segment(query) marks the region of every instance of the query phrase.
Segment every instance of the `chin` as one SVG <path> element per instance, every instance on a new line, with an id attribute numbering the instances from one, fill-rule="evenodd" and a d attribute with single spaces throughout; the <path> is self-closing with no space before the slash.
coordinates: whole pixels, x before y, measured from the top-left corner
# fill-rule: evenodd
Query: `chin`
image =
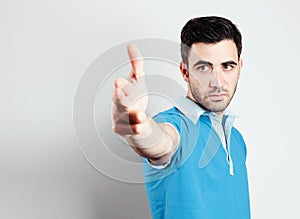
<path id="1" fill-rule="evenodd" d="M 212 112 L 219 113 L 217 112 L 222 112 L 227 108 L 227 104 L 222 103 L 218 104 L 214 103 L 212 105 L 211 103 L 209 107 L 206 108 Z"/>

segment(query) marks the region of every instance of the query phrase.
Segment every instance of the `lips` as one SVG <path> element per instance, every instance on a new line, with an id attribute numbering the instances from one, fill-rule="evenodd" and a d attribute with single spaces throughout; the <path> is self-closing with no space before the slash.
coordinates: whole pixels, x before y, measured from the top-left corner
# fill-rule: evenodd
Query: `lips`
<path id="1" fill-rule="evenodd" d="M 210 94 L 208 97 L 213 101 L 220 101 L 224 100 L 227 95 L 224 93 L 218 94 L 220 93 L 216 94 Z"/>

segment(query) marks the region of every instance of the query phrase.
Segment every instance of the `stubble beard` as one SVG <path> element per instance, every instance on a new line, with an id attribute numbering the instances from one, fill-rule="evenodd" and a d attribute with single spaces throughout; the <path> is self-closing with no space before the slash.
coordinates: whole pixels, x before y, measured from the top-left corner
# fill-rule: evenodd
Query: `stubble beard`
<path id="1" fill-rule="evenodd" d="M 231 101 L 236 91 L 237 87 L 237 82 L 236 84 L 233 92 L 231 96 L 229 92 L 229 91 L 221 88 L 209 91 L 202 90 L 202 94 L 201 92 L 201 88 L 196 89 L 198 88 L 196 87 L 195 89 L 189 84 L 190 91 L 196 103 L 206 110 L 216 113 L 222 112 L 227 108 Z M 220 93 L 225 93 L 226 95 L 224 99 L 225 100 L 217 101 L 212 101 L 209 99 L 209 95 L 212 94 L 217 94 Z"/>

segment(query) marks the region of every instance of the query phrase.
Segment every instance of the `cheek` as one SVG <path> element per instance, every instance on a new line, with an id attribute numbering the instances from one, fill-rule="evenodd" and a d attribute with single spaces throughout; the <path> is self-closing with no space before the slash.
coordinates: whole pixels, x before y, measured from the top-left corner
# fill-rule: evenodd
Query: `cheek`
<path id="1" fill-rule="evenodd" d="M 192 75 L 191 74 L 190 81 L 193 86 L 193 87 L 197 87 L 199 89 L 203 89 L 201 90 L 207 89 L 210 81 L 209 77 L 202 76 L 198 76 Z"/>
<path id="2" fill-rule="evenodd" d="M 237 84 L 238 80 L 238 76 L 234 76 L 236 77 L 232 77 L 228 79 L 227 84 L 227 85 L 232 92 L 235 88 Z"/>

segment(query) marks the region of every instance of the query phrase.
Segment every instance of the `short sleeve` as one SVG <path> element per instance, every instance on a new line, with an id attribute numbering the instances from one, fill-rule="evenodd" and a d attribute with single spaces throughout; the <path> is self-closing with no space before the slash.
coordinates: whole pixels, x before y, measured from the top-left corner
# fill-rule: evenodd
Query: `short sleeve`
<path id="1" fill-rule="evenodd" d="M 173 153 L 168 163 L 164 165 L 158 165 L 158 166 L 150 164 L 146 158 L 144 161 L 144 171 L 145 179 L 150 180 L 154 180 L 165 176 L 173 172 L 183 164 L 188 158 L 192 152 L 197 142 L 198 136 L 198 130 L 196 125 L 194 124 L 183 114 L 175 107 L 174 107 L 166 111 L 160 112 L 152 118 L 158 123 L 166 123 L 172 125 L 177 131 L 179 135 L 179 144 L 177 148 Z"/>

